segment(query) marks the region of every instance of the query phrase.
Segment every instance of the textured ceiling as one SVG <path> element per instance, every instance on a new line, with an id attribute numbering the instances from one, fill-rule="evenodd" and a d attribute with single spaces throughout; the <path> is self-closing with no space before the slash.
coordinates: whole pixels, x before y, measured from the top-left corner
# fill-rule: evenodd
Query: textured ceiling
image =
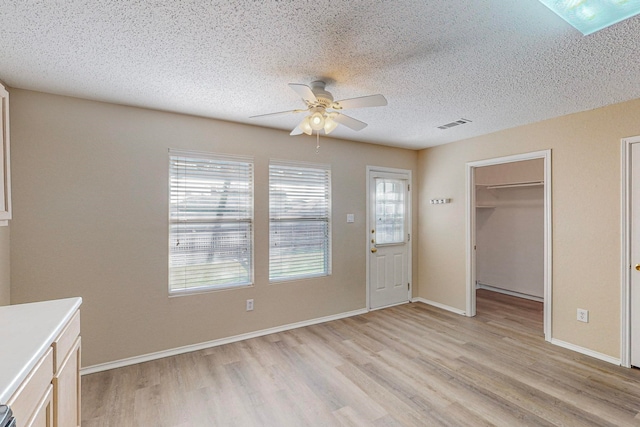
<path id="1" fill-rule="evenodd" d="M 640 97 L 640 16 L 585 37 L 536 0 L 418 0 L 414 1 L 244 0 L 215 1 L 137 0 L 2 0 L 0 4 L 0 79 L 14 87 L 183 113 L 290 130 L 300 121 L 301 115 L 248 119 L 253 115 L 304 107 L 287 82 L 306 83 L 323 78 L 336 99 L 383 93 L 389 106 L 351 110 L 346 114 L 370 124 L 359 133 L 341 126 L 331 135 L 341 138 L 418 149 Z M 444 131 L 436 127 L 463 118 L 473 122 Z"/>

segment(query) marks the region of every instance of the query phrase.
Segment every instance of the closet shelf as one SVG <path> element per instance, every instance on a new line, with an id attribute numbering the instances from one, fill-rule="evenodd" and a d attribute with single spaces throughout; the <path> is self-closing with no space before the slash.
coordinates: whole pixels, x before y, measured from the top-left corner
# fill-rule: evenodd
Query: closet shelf
<path id="1" fill-rule="evenodd" d="M 527 181 L 525 182 L 506 183 L 502 184 L 493 184 L 489 185 L 485 184 L 477 184 L 477 187 L 483 187 L 490 190 L 493 189 L 498 189 L 515 188 L 522 187 L 543 186 L 545 181 Z"/>

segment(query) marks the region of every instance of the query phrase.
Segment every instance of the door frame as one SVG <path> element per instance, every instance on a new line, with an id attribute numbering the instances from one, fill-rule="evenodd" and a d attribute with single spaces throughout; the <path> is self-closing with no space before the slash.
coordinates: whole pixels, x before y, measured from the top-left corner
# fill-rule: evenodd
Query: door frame
<path id="1" fill-rule="evenodd" d="M 412 247 L 413 243 L 412 223 L 413 219 L 412 214 L 413 209 L 412 192 L 413 183 L 412 178 L 412 171 L 403 169 L 366 165 L 366 218 L 365 243 L 366 265 L 366 309 L 371 312 L 370 293 L 370 235 L 371 225 L 370 221 L 371 197 L 370 179 L 372 173 L 376 172 L 388 174 L 408 175 L 408 181 L 409 189 L 407 193 L 407 232 L 411 238 L 407 243 L 408 253 L 408 279 L 409 283 L 408 298 L 408 302 L 411 302 L 412 298 L 413 283 L 412 276 Z"/>
<path id="2" fill-rule="evenodd" d="M 551 149 L 471 162 L 466 162 L 466 311 L 465 316 L 472 317 L 476 315 L 476 259 L 474 247 L 476 243 L 476 209 L 475 168 L 527 160 L 544 159 L 544 284 L 544 296 L 543 311 L 544 335 L 546 341 L 551 341 L 552 337 L 552 208 Z"/>
<path id="3" fill-rule="evenodd" d="M 631 164 L 632 160 L 631 151 L 632 144 L 640 143 L 640 136 L 635 136 L 621 139 L 621 248 L 621 298 L 620 321 L 620 365 L 626 367 L 631 368 L 631 302 L 630 297 L 631 275 L 631 202 Z"/>

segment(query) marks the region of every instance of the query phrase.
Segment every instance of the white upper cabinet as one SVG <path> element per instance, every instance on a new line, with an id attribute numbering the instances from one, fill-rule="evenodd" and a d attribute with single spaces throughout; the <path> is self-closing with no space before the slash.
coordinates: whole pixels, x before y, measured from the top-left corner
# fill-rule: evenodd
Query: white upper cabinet
<path id="1" fill-rule="evenodd" d="M 9 94 L 3 85 L 0 84 L 0 110 L 1 115 L 0 144 L 0 225 L 7 225 L 12 216 L 11 205 L 10 165 L 10 142 L 9 119 Z"/>

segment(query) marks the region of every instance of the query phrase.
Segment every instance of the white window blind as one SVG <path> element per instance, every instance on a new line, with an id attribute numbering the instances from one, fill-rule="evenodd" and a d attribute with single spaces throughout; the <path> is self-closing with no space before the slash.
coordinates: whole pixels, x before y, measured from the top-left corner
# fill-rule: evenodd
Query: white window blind
<path id="1" fill-rule="evenodd" d="M 253 274 L 253 164 L 250 159 L 246 159 L 170 150 L 170 214 L 169 247 L 169 289 L 171 293 L 185 292 L 207 288 L 222 288 L 252 284 Z"/>
<path id="2" fill-rule="evenodd" d="M 269 281 L 277 281 L 329 275 L 331 271 L 331 174 L 328 166 L 322 165 L 296 164 L 271 161 L 269 169 L 270 250 L 269 255 Z"/>

